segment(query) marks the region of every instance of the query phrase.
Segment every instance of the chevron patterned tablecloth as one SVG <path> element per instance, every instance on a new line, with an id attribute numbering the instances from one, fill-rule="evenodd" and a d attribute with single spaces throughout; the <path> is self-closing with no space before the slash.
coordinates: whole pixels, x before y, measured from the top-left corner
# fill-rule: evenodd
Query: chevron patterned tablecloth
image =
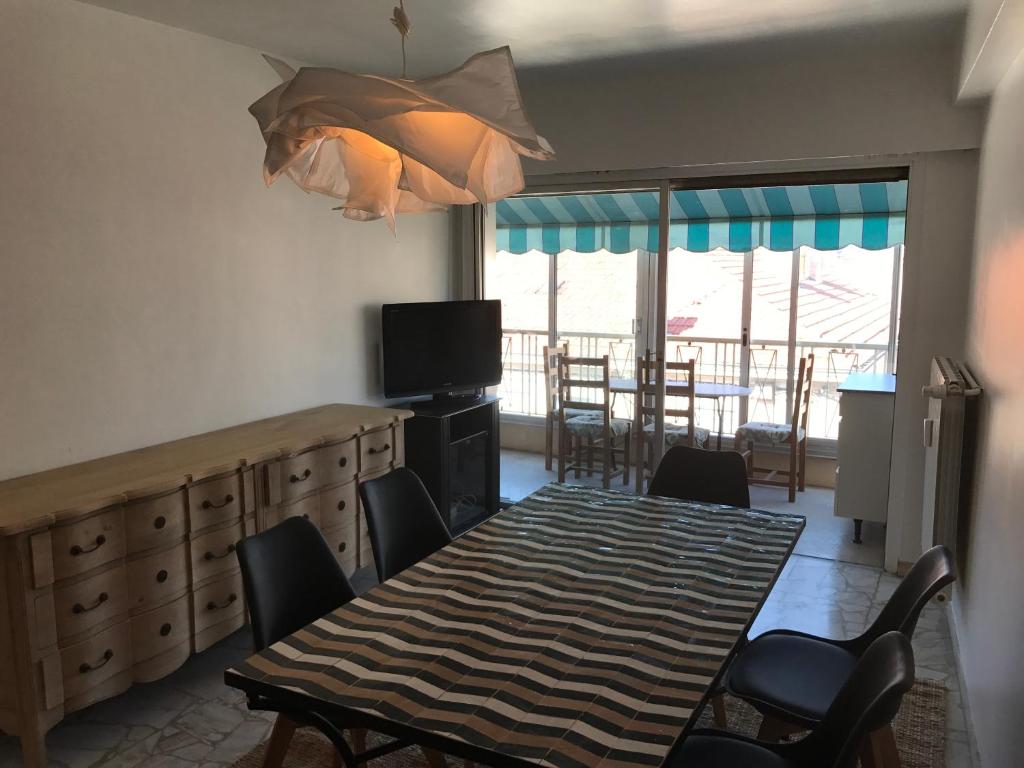
<path id="1" fill-rule="evenodd" d="M 732 652 L 750 626 L 805 527 L 802 517 L 551 483 L 427 559 L 226 673 L 227 683 L 254 695 L 321 712 L 340 722 L 354 722 L 452 754 L 496 766 L 659 766 L 693 721 Z"/>

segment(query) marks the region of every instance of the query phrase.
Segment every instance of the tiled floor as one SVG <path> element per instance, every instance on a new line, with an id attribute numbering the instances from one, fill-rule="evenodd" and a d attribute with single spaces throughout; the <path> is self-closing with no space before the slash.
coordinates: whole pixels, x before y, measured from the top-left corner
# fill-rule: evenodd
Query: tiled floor
<path id="1" fill-rule="evenodd" d="M 249 630 L 242 630 L 208 651 L 191 659 L 183 668 L 158 683 L 137 686 L 124 695 L 70 716 L 47 737 L 52 764 L 58 768 L 86 768 L 94 765 L 109 768 L 212 768 L 229 765 L 268 735 L 270 715 L 248 712 L 240 694 L 222 684 L 224 669 L 250 653 Z M 877 568 L 794 555 L 787 565 L 754 626 L 752 636 L 775 627 L 788 627 L 842 638 L 860 633 L 879 611 L 899 581 Z M 944 603 L 932 602 L 923 612 L 914 640 L 918 677 L 944 681 L 948 689 L 947 738 L 947 768 L 974 768 L 978 763 L 972 759 Z M 14 740 L 0 735 L 0 766 L 20 766 L 20 757 Z M 363 571 L 354 583 L 361 591 L 374 583 L 373 574 Z"/>
<path id="2" fill-rule="evenodd" d="M 851 563 L 856 563 L 881 567 L 884 559 L 884 526 L 876 523 L 864 523 L 861 545 L 852 543 L 853 525 L 851 520 L 836 517 L 833 513 L 833 490 L 821 488 L 810 488 L 799 494 L 795 503 L 789 504 L 787 489 L 765 486 L 750 486 L 751 504 L 756 508 L 802 515 L 807 519 L 807 526 L 796 548 L 797 553 Z M 557 472 L 544 470 L 544 459 L 542 454 L 508 450 L 501 450 L 501 497 L 513 500 L 520 499 L 547 483 L 557 479 Z M 584 474 L 579 480 L 570 477 L 568 482 L 600 486 L 600 477 L 587 478 Z M 613 482 L 613 488 L 622 488 L 620 479 Z"/>

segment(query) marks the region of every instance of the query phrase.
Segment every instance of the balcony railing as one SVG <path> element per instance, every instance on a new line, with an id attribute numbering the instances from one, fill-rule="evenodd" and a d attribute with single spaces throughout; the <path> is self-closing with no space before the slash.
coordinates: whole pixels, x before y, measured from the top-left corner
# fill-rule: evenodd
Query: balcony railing
<path id="1" fill-rule="evenodd" d="M 814 352 L 815 362 L 808 432 L 812 438 L 836 439 L 838 431 L 838 385 L 852 372 L 884 373 L 889 370 L 889 349 L 883 344 L 836 343 L 797 340 L 794 371 L 800 357 Z M 543 348 L 548 344 L 548 332 L 542 330 L 504 329 L 502 344 L 503 372 L 501 409 L 503 413 L 544 417 L 547 396 L 544 378 Z M 747 404 L 747 420 L 785 423 L 790 419 L 788 390 L 793 386 L 788 380 L 788 344 L 785 340 L 751 339 L 748 384 L 753 390 Z M 669 360 L 685 361 L 694 359 L 697 381 L 740 384 L 742 376 L 742 347 L 739 339 L 669 336 L 666 341 L 666 353 Z M 612 377 L 635 378 L 637 353 L 633 335 L 568 332 L 559 334 L 559 343 L 569 343 L 570 354 L 586 356 L 609 356 Z M 718 432 L 718 418 L 715 401 L 697 399 L 697 424 Z M 725 398 L 725 431 L 729 435 L 739 424 L 740 398 Z M 632 397 L 618 394 L 613 401 L 613 414 L 621 418 L 632 418 Z"/>

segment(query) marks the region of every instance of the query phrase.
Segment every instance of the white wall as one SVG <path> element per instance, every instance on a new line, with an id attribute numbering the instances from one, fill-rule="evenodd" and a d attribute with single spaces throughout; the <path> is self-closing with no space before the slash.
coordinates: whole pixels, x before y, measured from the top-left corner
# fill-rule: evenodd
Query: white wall
<path id="1" fill-rule="evenodd" d="M 983 386 L 975 484 L 970 505 L 970 540 L 967 563 L 954 604 L 963 671 L 982 763 L 985 768 L 1020 766 L 1024 748 L 1024 654 L 1020 653 L 1024 627 L 1024 455 L 1024 206 L 1021 188 L 1024 168 L 1021 138 L 1024 134 L 1024 57 L 1019 57 L 994 94 L 983 148 L 978 203 L 978 220 L 969 335 L 969 365 Z"/>
<path id="2" fill-rule="evenodd" d="M 767 171 L 900 164 L 912 166 L 909 192 L 911 211 L 907 242 L 890 509 L 890 544 L 886 562 L 890 569 L 919 555 L 923 473 L 920 421 L 924 412 L 919 388 L 927 382 L 929 359 L 936 354 L 963 355 L 977 165 L 985 114 L 984 105 L 955 106 L 961 23 L 914 28 L 894 27 L 880 31 L 793 39 L 786 45 L 752 43 L 700 49 L 679 57 L 525 71 L 520 75 L 524 99 L 538 131 L 550 140 L 559 155 L 554 163 L 529 162 L 533 182 L 542 184 L 544 175 L 614 170 L 675 167 L 678 177 Z"/>
<path id="3" fill-rule="evenodd" d="M 246 107 L 278 80 L 256 51 L 68 0 L 3 0 L 0 9 L 0 170 L 0 479 L 326 402 L 364 402 L 377 400 L 375 350 L 379 305 L 387 301 L 444 299 L 448 296 L 448 216 L 402 217 L 397 240 L 382 222 L 364 224 L 344 221 L 327 199 L 304 195 L 285 180 L 266 190 L 259 172 L 264 143 Z"/>

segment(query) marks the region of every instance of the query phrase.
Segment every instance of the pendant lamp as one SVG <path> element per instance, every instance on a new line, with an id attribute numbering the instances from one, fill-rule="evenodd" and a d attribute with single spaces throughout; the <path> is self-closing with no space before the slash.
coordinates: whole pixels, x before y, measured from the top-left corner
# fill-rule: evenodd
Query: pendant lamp
<path id="1" fill-rule="evenodd" d="M 385 218 L 394 231 L 396 213 L 440 210 L 451 204 L 492 203 L 519 192 L 524 186 L 520 155 L 546 161 L 555 157 L 551 146 L 537 134 L 523 107 L 511 53 L 507 46 L 472 56 L 460 67 L 445 74 L 420 80 L 405 79 L 405 40 L 411 26 L 401 5 L 391 20 L 402 36 L 403 77 L 399 78 L 348 73 L 337 69 L 305 67 L 295 71 L 283 62 L 265 56 L 284 81 L 250 106 L 267 144 L 263 167 L 268 186 L 285 173 L 302 189 L 336 198 L 345 218 L 365 221 Z"/>

